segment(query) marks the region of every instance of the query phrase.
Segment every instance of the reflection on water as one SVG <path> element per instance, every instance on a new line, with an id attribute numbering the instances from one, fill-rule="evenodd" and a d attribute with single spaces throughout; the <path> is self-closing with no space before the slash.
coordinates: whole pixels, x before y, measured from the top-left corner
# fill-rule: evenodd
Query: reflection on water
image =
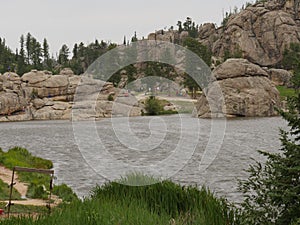
<path id="1" fill-rule="evenodd" d="M 280 147 L 279 134 L 279 127 L 286 128 L 286 123 L 280 117 L 267 118 L 237 119 L 227 120 L 226 131 L 221 149 L 216 158 L 204 173 L 199 171 L 199 164 L 208 141 L 211 129 L 211 121 L 207 120 L 185 117 L 186 127 L 194 127 L 194 123 L 199 123 L 200 130 L 196 148 L 187 164 L 181 165 L 182 160 L 173 160 L 173 166 L 180 169 L 171 179 L 182 184 L 195 184 L 208 186 L 216 193 L 235 201 L 241 200 L 237 190 L 237 179 L 248 175 L 243 171 L 252 162 L 251 158 L 264 160 L 255 150 L 277 151 Z M 83 157 L 75 141 L 72 123 L 68 121 L 31 121 L 33 122 L 0 123 L 0 146 L 4 151 L 15 146 L 26 147 L 31 153 L 54 161 L 55 173 L 57 178 L 56 183 L 65 183 L 69 185 L 81 196 L 87 196 L 92 188 L 97 184 L 101 184 L 106 181 L 99 170 L 91 167 Z M 140 150 L 126 147 L 132 142 L 132 147 L 136 140 L 128 138 L 125 143 L 115 135 L 114 124 L 122 124 L 119 118 L 109 119 L 96 122 L 97 135 L 101 140 L 103 146 L 113 158 L 132 165 L 146 166 L 162 160 L 173 154 L 174 149 L 180 140 L 181 131 L 177 116 L 163 117 L 164 129 L 156 129 L 155 125 L 148 122 L 154 118 L 146 117 L 128 119 L 131 130 L 138 139 L 146 139 L 163 131 L 164 138 L 155 150 Z M 83 125 L 81 130 L 75 132 L 84 134 L 86 130 Z M 192 137 L 194 130 L 184 130 Z M 187 141 L 187 149 L 193 140 Z M 94 161 L 99 157 L 96 153 Z"/>

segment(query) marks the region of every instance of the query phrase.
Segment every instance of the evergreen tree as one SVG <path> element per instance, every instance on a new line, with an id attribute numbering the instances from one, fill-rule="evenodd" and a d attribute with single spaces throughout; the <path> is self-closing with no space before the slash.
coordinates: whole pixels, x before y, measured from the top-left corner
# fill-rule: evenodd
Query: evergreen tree
<path id="1" fill-rule="evenodd" d="M 31 58 L 32 64 L 35 70 L 36 69 L 41 70 L 43 68 L 42 65 L 42 59 L 43 55 L 42 48 L 41 44 L 38 42 L 36 38 L 32 37 L 31 39 L 30 46 Z"/>
<path id="2" fill-rule="evenodd" d="M 137 42 L 138 41 L 137 34 L 135 31 L 133 38 L 132 36 L 131 42 Z"/>
<path id="3" fill-rule="evenodd" d="M 27 33 L 26 38 L 26 45 L 27 59 L 27 63 L 28 65 L 30 64 L 31 52 L 32 54 L 31 49 L 31 39 L 32 37 L 30 33 Z"/>
<path id="4" fill-rule="evenodd" d="M 260 162 L 256 162 L 256 165 L 251 165 L 248 171 L 250 175 L 248 179 L 240 182 L 240 189 L 246 198 L 242 204 L 243 208 L 244 224 L 274 224 L 279 225 L 300 224 L 300 120 L 299 116 L 300 108 L 300 93 L 295 97 L 289 99 L 289 112 L 280 111 L 281 115 L 288 123 L 290 130 L 286 131 L 281 130 L 280 138 L 282 146 L 279 153 L 270 153 L 261 151 L 259 152 L 268 159 L 264 165 Z"/>
<path id="5" fill-rule="evenodd" d="M 5 39 L 1 39 L 0 37 L 0 71 L 1 73 L 5 73 L 6 72 L 15 69 L 13 68 L 15 65 L 15 55 L 9 48 L 6 44 Z"/>
<path id="6" fill-rule="evenodd" d="M 26 71 L 27 72 L 26 58 L 25 51 L 24 47 L 25 41 L 24 35 L 21 35 L 20 40 L 20 47 L 19 56 L 17 62 L 17 72 L 19 75 L 23 75 Z"/>
<path id="7" fill-rule="evenodd" d="M 288 70 L 292 70 L 294 75 L 292 79 L 293 83 L 295 89 L 299 90 L 300 88 L 300 44 L 298 43 L 291 43 L 289 47 L 290 48 L 285 49 L 283 56 L 282 64 L 283 68 L 287 69 Z"/>
<path id="8" fill-rule="evenodd" d="M 44 38 L 43 43 L 43 61 L 44 69 L 51 70 L 53 69 L 52 61 L 50 57 L 49 46 L 48 42 L 46 38 Z"/>
<path id="9" fill-rule="evenodd" d="M 125 47 L 127 43 L 126 39 L 126 36 L 124 36 L 123 45 L 125 45 Z"/>
<path id="10" fill-rule="evenodd" d="M 197 55 L 209 66 L 211 66 L 211 60 L 212 54 L 208 48 L 200 43 L 195 39 L 190 37 L 189 37 L 185 39 L 183 45 L 188 49 L 193 52 Z M 197 83 L 197 82 L 188 75 L 186 73 L 185 77 L 184 84 L 192 93 L 192 98 L 196 98 L 197 89 L 198 90 L 202 89 L 201 88 Z M 190 68 L 194 65 L 193 58 L 191 58 L 187 57 L 186 60 L 187 67 Z"/>
<path id="11" fill-rule="evenodd" d="M 43 43 L 43 58 L 46 63 L 49 59 L 50 57 L 49 49 L 49 46 L 46 38 L 44 38 Z"/>
<path id="12" fill-rule="evenodd" d="M 73 48 L 73 52 L 72 50 L 73 55 L 73 59 L 77 59 L 78 57 L 78 44 L 76 43 Z"/>
<path id="13" fill-rule="evenodd" d="M 179 20 L 177 24 L 179 33 L 181 33 L 183 30 L 182 26 L 182 22 L 180 21 Z"/>
<path id="14" fill-rule="evenodd" d="M 58 60 L 59 64 L 61 64 L 63 66 L 68 66 L 69 58 L 68 60 L 69 56 L 69 52 L 70 54 L 68 46 L 65 43 L 61 48 L 59 52 Z"/>

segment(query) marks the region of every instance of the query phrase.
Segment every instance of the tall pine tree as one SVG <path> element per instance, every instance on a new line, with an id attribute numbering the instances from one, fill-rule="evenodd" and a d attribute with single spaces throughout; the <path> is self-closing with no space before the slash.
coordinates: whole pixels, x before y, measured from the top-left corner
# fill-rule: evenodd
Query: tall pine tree
<path id="1" fill-rule="evenodd" d="M 300 224 L 300 119 L 299 115 L 300 109 L 300 95 L 298 91 L 297 95 L 289 99 L 289 112 L 280 111 L 283 118 L 287 121 L 290 128 L 289 131 L 281 130 L 280 138 L 282 146 L 279 153 L 259 152 L 267 158 L 266 163 L 257 162 L 248 169 L 250 175 L 248 179 L 240 182 L 240 189 L 243 193 L 245 197 L 244 201 L 242 204 L 243 209 L 244 223 L 248 225 L 255 224 L 272 224 L 279 225 Z"/>

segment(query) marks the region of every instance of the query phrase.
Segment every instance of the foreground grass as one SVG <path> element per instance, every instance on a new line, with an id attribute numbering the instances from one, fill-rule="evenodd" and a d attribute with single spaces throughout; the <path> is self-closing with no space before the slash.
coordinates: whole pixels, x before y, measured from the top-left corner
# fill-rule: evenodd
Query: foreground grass
<path id="1" fill-rule="evenodd" d="M 21 214 L 27 215 L 34 214 L 45 214 L 49 212 L 48 208 L 47 208 L 44 206 L 36 206 L 24 205 L 15 204 L 12 208 L 11 215 L 18 214 L 18 215 Z M 1 202 L 0 203 L 0 208 L 4 209 L 6 204 L 7 203 Z M 2 224 L 1 220 L 0 223 L 1 224 Z"/>
<path id="2" fill-rule="evenodd" d="M 195 187 L 183 187 L 170 181 L 163 181 L 150 186 L 129 186 L 123 185 L 117 182 L 112 182 L 100 187 L 96 187 L 89 198 L 82 200 L 77 200 L 58 208 L 50 215 L 44 215 L 37 218 L 13 218 L 9 220 L 4 220 L 0 222 L 2 225 L 17 224 L 23 225 L 40 224 L 47 225 L 53 224 L 68 225 L 66 224 L 79 225 L 83 224 L 90 225 L 94 225 L 129 224 L 134 225 L 138 224 L 145 225 L 155 224 L 159 225 L 176 224 L 218 225 L 237 224 L 237 215 L 235 209 L 230 206 L 226 200 L 216 198 L 208 190 L 204 189 L 200 190 Z"/>

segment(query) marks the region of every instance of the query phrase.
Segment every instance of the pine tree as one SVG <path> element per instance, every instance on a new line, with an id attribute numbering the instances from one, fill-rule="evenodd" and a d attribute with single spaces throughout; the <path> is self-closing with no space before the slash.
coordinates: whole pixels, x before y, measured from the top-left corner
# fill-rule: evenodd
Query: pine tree
<path id="1" fill-rule="evenodd" d="M 27 64 L 30 64 L 30 60 L 31 54 L 32 53 L 31 50 L 31 39 L 32 37 L 30 33 L 27 33 L 26 40 L 26 45 L 27 59 Z"/>
<path id="2" fill-rule="evenodd" d="M 38 42 L 36 38 L 32 37 L 31 40 L 30 44 L 31 58 L 32 64 L 35 69 L 41 70 L 43 68 L 42 63 L 42 56 L 43 58 L 42 48 L 41 44 Z"/>
<path id="3" fill-rule="evenodd" d="M 125 47 L 127 43 L 126 39 L 126 36 L 124 36 L 123 45 L 125 45 Z"/>
<path id="4" fill-rule="evenodd" d="M 25 40 L 24 35 L 21 35 L 20 40 L 20 47 L 19 56 L 17 62 L 17 72 L 19 75 L 23 75 L 27 71 L 26 66 L 27 68 L 26 61 L 26 57 L 24 48 Z"/>
<path id="5" fill-rule="evenodd" d="M 43 43 L 43 56 L 44 62 L 47 62 L 49 60 L 50 56 L 49 49 L 49 45 L 46 38 L 44 38 Z"/>
<path id="6" fill-rule="evenodd" d="M 299 115 L 300 109 L 300 95 L 299 92 L 296 96 L 289 99 L 289 112 L 280 111 L 283 118 L 287 121 L 290 128 L 289 131 L 285 131 L 281 130 L 280 138 L 282 146 L 279 153 L 259 152 L 268 159 L 264 165 L 260 162 L 257 162 L 248 169 L 250 175 L 248 179 L 240 182 L 239 188 L 243 192 L 245 199 L 242 204 L 243 208 L 244 224 L 274 224 L 279 225 L 300 224 L 300 119 Z"/>
<path id="7" fill-rule="evenodd" d="M 68 66 L 69 58 L 68 60 L 69 56 L 69 52 L 70 54 L 68 46 L 65 43 L 61 48 L 59 52 L 58 61 L 62 66 Z"/>
<path id="8" fill-rule="evenodd" d="M 133 38 L 132 36 L 131 42 L 137 42 L 138 41 L 137 34 L 135 31 Z"/>
<path id="9" fill-rule="evenodd" d="M 78 57 L 78 47 L 77 43 L 76 43 L 73 48 L 73 52 L 72 50 L 73 55 L 73 59 L 77 59 Z"/>
<path id="10" fill-rule="evenodd" d="M 43 61 L 44 69 L 51 70 L 52 70 L 52 60 L 50 58 L 49 46 L 48 42 L 46 38 L 44 38 L 43 43 L 43 51 L 42 49 L 43 55 Z"/>

